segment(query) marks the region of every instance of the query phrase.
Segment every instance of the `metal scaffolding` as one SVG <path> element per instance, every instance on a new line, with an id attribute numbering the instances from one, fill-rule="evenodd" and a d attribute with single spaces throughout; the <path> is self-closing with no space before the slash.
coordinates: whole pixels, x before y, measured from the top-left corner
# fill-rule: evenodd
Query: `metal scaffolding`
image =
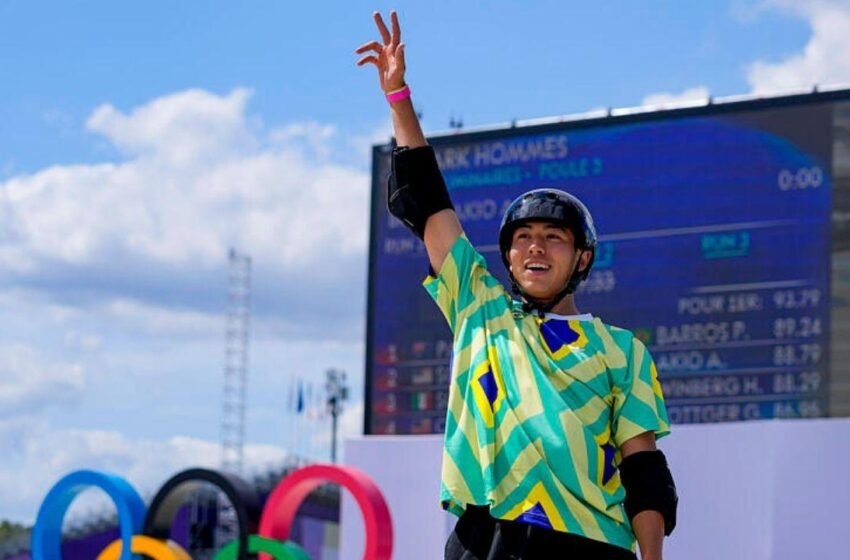
<path id="1" fill-rule="evenodd" d="M 251 256 L 238 253 L 235 249 L 231 249 L 229 255 L 228 309 L 226 323 L 224 380 L 221 434 L 221 461 L 223 470 L 240 474 L 243 467 L 243 451 L 245 428 L 245 401 L 248 367 L 248 355 L 250 320 L 251 278 Z"/>

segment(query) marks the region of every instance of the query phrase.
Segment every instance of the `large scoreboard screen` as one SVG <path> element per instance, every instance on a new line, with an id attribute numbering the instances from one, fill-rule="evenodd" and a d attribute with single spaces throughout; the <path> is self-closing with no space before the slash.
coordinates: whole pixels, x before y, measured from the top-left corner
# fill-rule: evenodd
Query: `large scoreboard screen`
<path id="1" fill-rule="evenodd" d="M 845 91 L 723 104 L 690 109 L 552 123 L 430 138 L 465 231 L 500 281 L 508 280 L 498 253 L 497 234 L 504 207 L 519 194 L 533 188 L 555 187 L 577 195 L 592 212 L 600 238 L 594 269 L 577 294 L 578 308 L 633 332 L 646 343 L 657 365 L 672 423 L 712 422 L 848 414 L 847 393 L 837 389 L 850 378 L 848 312 L 850 293 L 850 92 Z M 421 285 L 429 267 L 423 244 L 385 210 L 391 146 L 373 148 L 373 190 L 366 360 L 366 434 L 436 433 L 444 429 L 450 370 L 451 334 L 443 317 Z"/>

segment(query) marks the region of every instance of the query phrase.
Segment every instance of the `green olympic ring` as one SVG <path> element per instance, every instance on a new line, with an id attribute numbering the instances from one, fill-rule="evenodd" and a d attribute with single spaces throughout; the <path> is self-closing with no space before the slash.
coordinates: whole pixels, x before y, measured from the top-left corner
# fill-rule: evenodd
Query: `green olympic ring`
<path id="1" fill-rule="evenodd" d="M 292 542 L 282 542 L 277 540 L 256 535 L 250 535 L 248 539 L 248 550 L 249 554 L 264 553 L 270 554 L 276 560 L 311 560 L 308 554 L 300 547 Z M 237 560 L 239 542 L 237 538 L 229 542 L 216 553 L 212 560 Z"/>

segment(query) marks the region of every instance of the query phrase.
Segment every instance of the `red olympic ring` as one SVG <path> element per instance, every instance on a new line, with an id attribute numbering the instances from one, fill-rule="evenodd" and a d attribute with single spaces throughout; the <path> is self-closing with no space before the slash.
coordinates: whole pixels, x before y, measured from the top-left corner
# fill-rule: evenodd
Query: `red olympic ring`
<path id="1" fill-rule="evenodd" d="M 333 465 L 313 465 L 299 470 L 286 477 L 273 491 L 266 502 L 259 525 L 259 532 L 261 536 L 274 538 L 283 541 L 288 540 L 291 525 L 299 506 L 309 494 L 319 486 L 327 482 L 335 483 L 351 492 L 359 507 L 365 523 L 366 542 L 363 560 L 390 560 L 392 555 L 393 531 L 391 516 L 386 502 L 374 481 L 361 471 L 352 467 L 337 467 Z M 272 560 L 267 554 L 260 554 L 260 560 Z"/>

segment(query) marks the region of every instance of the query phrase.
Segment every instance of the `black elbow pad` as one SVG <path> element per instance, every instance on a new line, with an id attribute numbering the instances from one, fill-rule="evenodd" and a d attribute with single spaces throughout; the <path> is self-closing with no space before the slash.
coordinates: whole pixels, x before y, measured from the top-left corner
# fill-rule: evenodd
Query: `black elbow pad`
<path id="1" fill-rule="evenodd" d="M 653 510 L 661 513 L 665 521 L 665 535 L 670 535 L 675 528 L 678 499 L 674 482 L 663 453 L 659 450 L 637 452 L 623 459 L 619 467 L 621 480 L 626 492 L 626 496 L 624 504 L 627 516 L 631 521 L 639 512 L 647 510 Z"/>
<path id="2" fill-rule="evenodd" d="M 424 239 L 424 230 L 427 219 L 432 215 L 444 209 L 453 209 L 446 185 L 439 168 L 433 148 L 428 145 L 411 149 L 406 147 L 397 148 L 393 151 L 391 172 L 388 182 L 387 203 L 389 212 L 399 219 L 421 239 Z"/>

